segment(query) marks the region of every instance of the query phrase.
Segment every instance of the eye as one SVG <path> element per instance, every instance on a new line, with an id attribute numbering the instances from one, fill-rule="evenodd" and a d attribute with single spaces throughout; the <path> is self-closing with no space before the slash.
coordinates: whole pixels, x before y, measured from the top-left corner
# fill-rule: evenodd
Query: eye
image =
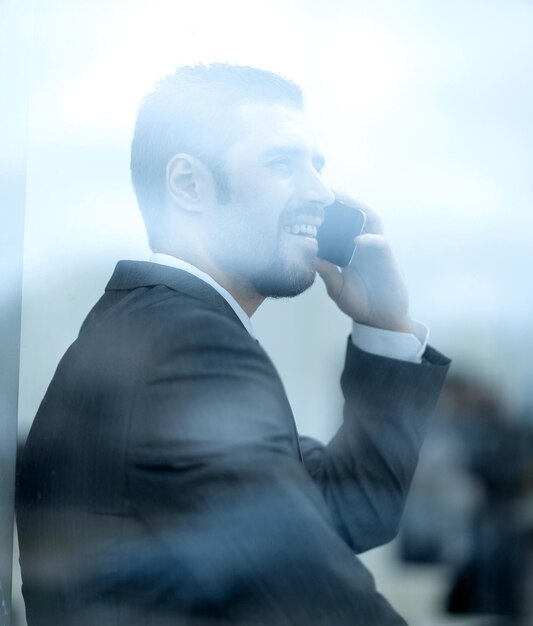
<path id="1" fill-rule="evenodd" d="M 294 168 L 294 164 L 291 158 L 287 157 L 279 157 L 268 162 L 268 166 L 273 169 L 280 172 L 289 174 L 293 172 Z"/>

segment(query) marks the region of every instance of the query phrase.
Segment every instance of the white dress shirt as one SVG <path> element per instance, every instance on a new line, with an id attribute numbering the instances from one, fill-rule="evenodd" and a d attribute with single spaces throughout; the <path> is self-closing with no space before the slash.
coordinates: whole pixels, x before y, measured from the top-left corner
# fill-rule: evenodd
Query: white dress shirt
<path id="1" fill-rule="evenodd" d="M 420 322 L 413 321 L 413 333 L 406 333 L 380 329 L 353 322 L 352 327 L 352 343 L 361 350 L 377 355 L 416 363 L 420 363 L 428 342 L 429 332 L 428 328 Z M 191 264 L 176 257 L 161 253 L 153 253 L 150 258 L 150 262 L 177 268 L 187 272 L 199 278 L 214 288 L 229 304 L 252 337 L 256 338 L 250 318 L 231 294 L 214 280 L 211 276 Z"/>

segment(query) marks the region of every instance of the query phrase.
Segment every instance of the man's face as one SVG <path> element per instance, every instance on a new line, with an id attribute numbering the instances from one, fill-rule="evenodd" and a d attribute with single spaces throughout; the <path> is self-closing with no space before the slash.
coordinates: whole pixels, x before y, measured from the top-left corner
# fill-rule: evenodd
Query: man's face
<path id="1" fill-rule="evenodd" d="M 323 219 L 323 208 L 334 201 L 334 195 L 322 182 L 320 173 L 324 159 L 315 149 L 308 130 L 304 112 L 296 108 L 273 103 L 250 102 L 241 105 L 241 115 L 244 128 L 243 138 L 229 148 L 225 165 L 228 183 L 229 202 L 218 205 L 208 219 L 209 251 L 218 268 L 228 277 L 263 297 L 288 297 L 297 295 L 312 285 L 315 277 L 314 262 L 317 252 L 316 232 Z"/>

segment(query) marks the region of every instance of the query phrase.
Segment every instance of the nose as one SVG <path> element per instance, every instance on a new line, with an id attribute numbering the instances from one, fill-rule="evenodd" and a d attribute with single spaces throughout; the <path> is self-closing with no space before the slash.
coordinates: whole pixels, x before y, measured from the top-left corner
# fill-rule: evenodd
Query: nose
<path id="1" fill-rule="evenodd" d="M 302 183 L 303 187 L 302 190 L 305 202 L 319 205 L 323 207 L 330 205 L 335 201 L 335 196 L 330 187 L 326 185 L 320 172 L 311 166 L 305 179 Z"/>

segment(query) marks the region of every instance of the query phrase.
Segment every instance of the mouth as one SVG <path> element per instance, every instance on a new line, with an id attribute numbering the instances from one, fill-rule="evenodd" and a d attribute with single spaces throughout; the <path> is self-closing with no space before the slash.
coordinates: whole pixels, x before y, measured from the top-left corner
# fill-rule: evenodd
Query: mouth
<path id="1" fill-rule="evenodd" d="M 318 226 L 314 224 L 306 223 L 294 223 L 283 226 L 284 231 L 291 235 L 295 236 L 308 238 L 316 240 L 317 235 L 318 231 Z"/>

